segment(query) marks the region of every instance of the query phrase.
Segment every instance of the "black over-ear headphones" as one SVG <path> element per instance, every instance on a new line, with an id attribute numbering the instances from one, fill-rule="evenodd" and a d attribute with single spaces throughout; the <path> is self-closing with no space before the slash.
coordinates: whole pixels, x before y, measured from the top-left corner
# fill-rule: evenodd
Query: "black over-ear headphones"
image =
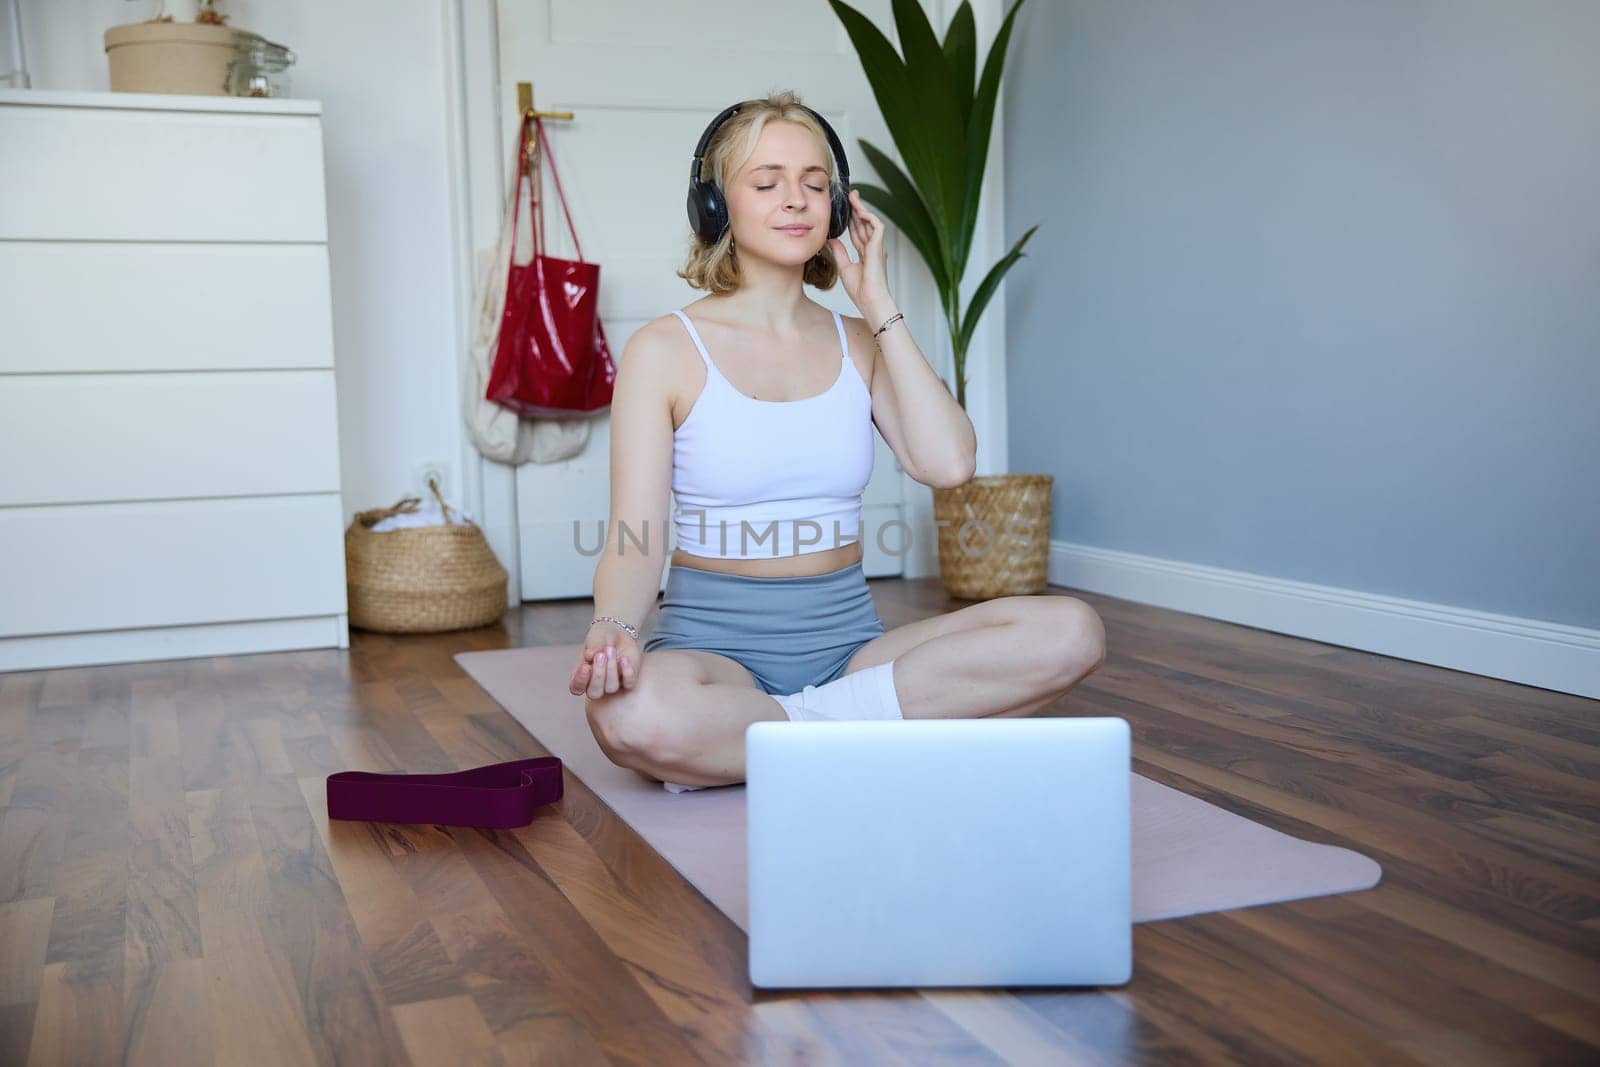
<path id="1" fill-rule="evenodd" d="M 714 177 L 703 181 L 700 175 L 706 148 L 718 127 L 743 107 L 742 102 L 728 107 L 714 118 L 699 139 L 692 162 L 687 200 L 688 217 L 694 231 L 708 244 L 718 240 L 728 225 L 728 212 L 724 193 Z M 813 109 L 806 107 L 824 131 L 835 159 L 838 171 L 838 181 L 831 186 L 829 237 L 834 238 L 843 233 L 851 217 L 848 164 L 842 144 L 830 124 Z"/>

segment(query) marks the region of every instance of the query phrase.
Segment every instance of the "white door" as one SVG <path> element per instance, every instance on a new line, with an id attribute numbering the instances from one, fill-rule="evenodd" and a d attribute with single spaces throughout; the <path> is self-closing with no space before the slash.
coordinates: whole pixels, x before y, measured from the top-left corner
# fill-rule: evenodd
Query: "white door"
<path id="1" fill-rule="evenodd" d="M 640 325 L 702 296 L 675 275 L 687 248 L 686 188 L 694 146 L 710 119 L 731 102 L 787 87 L 827 118 L 843 142 L 853 175 L 877 183 L 858 148 L 857 137 L 895 154 L 852 44 L 829 7 L 732 0 L 662 3 L 650 0 L 500 0 L 498 5 L 499 87 L 507 139 L 515 136 L 517 81 L 532 82 L 537 109 L 573 112 L 573 120 L 545 120 L 546 131 L 586 259 L 601 263 L 600 311 L 611 351 L 618 360 L 629 337 Z M 609 417 L 608 413 L 595 419 L 585 451 L 566 461 L 517 467 L 515 489 L 521 597 L 526 600 L 590 596 L 598 542 L 609 510 Z M 892 452 L 878 436 L 876 459 L 863 510 L 864 571 L 871 577 L 902 574 L 904 527 L 886 525 L 905 518 L 905 480 Z M 547 249 L 556 256 L 574 255 L 547 161 L 544 186 Z M 914 251 L 890 231 L 891 289 L 907 307 L 905 255 Z M 855 5 L 895 39 L 889 0 L 871 0 Z M 813 299 L 844 314 L 859 314 L 841 287 L 829 291 L 807 290 Z M 590 554 L 582 554 L 574 538 L 574 521 Z"/>

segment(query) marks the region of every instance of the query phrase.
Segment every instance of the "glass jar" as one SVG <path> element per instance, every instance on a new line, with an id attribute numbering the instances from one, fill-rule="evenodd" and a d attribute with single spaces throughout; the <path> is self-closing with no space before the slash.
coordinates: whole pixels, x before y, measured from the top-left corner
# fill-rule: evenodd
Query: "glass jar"
<path id="1" fill-rule="evenodd" d="M 235 53 L 229 69 L 228 91 L 231 95 L 250 97 L 275 97 L 288 95 L 289 79 L 285 72 L 297 59 L 292 51 L 249 31 L 234 30 Z"/>

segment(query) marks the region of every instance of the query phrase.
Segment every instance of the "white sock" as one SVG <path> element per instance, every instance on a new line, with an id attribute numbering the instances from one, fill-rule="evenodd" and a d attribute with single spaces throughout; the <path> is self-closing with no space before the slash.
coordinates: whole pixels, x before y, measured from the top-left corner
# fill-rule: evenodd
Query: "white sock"
<path id="1" fill-rule="evenodd" d="M 904 719 L 893 679 L 893 660 L 850 673 L 821 686 L 807 685 L 798 693 L 774 697 L 792 721 L 885 720 Z"/>
<path id="2" fill-rule="evenodd" d="M 822 686 L 807 685 L 799 693 L 773 697 L 792 721 L 859 720 L 883 720 L 904 719 L 893 679 L 893 660 L 845 675 Z M 669 792 L 677 793 L 707 788 L 664 781 L 661 786 Z"/>

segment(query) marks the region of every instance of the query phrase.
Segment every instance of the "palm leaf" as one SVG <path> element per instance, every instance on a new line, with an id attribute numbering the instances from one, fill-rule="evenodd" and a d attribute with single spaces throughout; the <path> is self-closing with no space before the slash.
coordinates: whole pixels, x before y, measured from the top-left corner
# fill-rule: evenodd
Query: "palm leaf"
<path id="1" fill-rule="evenodd" d="M 935 215 L 941 219 L 945 233 L 955 235 L 961 225 L 964 200 L 966 129 L 960 120 L 964 109 L 957 97 L 955 84 L 946 65 L 944 51 L 919 0 L 892 0 L 892 10 L 904 55 L 908 82 L 921 103 L 914 118 L 921 128 L 923 138 L 932 148 L 934 166 L 928 174 L 938 191 L 926 199 Z M 950 249 L 959 249 L 960 242 L 950 242 Z"/>
<path id="2" fill-rule="evenodd" d="M 886 37 L 870 20 L 841 0 L 828 0 L 843 25 L 862 61 L 862 66 L 879 108 L 899 152 L 933 214 L 941 218 L 945 216 L 942 186 L 938 179 L 941 161 L 920 116 L 922 101 L 911 83 L 906 67 Z"/>
<path id="3" fill-rule="evenodd" d="M 947 29 L 943 46 L 946 68 L 960 107 L 960 127 L 964 136 L 970 125 L 976 56 L 976 33 L 973 13 L 968 0 L 962 0 Z"/>
<path id="4" fill-rule="evenodd" d="M 960 0 L 940 43 L 919 0 L 890 0 L 904 58 L 873 23 L 843 0 L 828 1 L 852 41 L 903 166 L 863 139 L 858 141 L 884 185 L 856 185 L 863 199 L 906 235 L 932 272 L 950 333 L 956 365 L 958 401 L 965 405 L 965 356 L 978 320 L 1038 226 L 1031 227 L 982 279 L 963 316 L 959 293 L 975 231 L 993 120 L 1009 41 L 1023 0 L 1015 0 L 999 27 L 976 83 L 976 30 L 970 0 Z"/>
<path id="5" fill-rule="evenodd" d="M 862 190 L 862 198 L 879 211 L 909 239 L 927 264 L 941 292 L 946 291 L 950 274 L 947 252 L 940 231 L 935 225 L 919 192 L 910 180 L 886 154 L 864 139 L 858 139 L 859 146 L 884 184 L 885 190 L 875 190 L 869 195 L 865 187 L 858 184 L 854 187 Z"/>
<path id="6" fill-rule="evenodd" d="M 1007 254 L 994 265 L 974 292 L 961 325 L 958 351 L 964 354 L 968 350 L 973 332 L 984 308 L 996 291 L 1004 276 L 1015 263 L 1023 257 L 1022 247 L 1039 227 L 1035 224 L 1024 233 Z"/>
<path id="7" fill-rule="evenodd" d="M 966 175 L 960 224 L 956 231 L 958 243 L 956 261 L 964 265 L 975 228 L 995 105 L 1005 60 L 1006 51 L 1016 15 L 1024 0 L 1017 0 L 1002 22 L 987 57 L 967 129 L 965 156 Z"/>

